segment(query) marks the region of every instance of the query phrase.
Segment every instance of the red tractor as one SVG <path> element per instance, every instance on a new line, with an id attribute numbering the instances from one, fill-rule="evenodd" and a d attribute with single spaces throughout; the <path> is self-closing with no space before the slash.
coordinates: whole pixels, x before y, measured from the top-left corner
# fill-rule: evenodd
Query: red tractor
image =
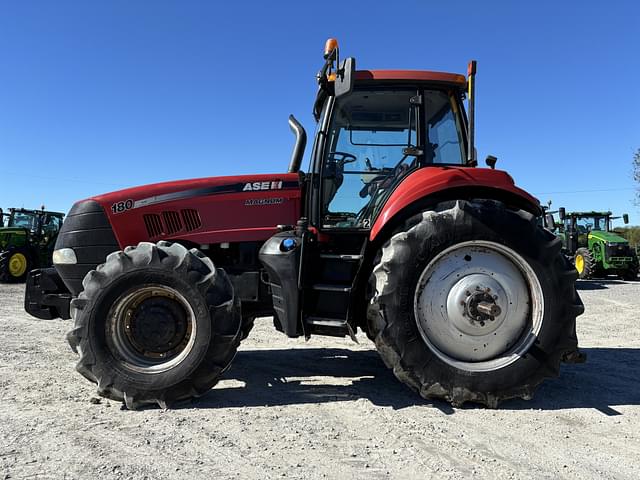
<path id="1" fill-rule="evenodd" d="M 67 339 L 79 356 L 77 371 L 96 384 L 101 395 L 124 402 L 132 409 L 145 404 L 167 405 L 207 393 L 231 363 L 241 340 L 250 333 L 255 317 L 272 316 L 276 328 L 290 337 L 322 335 L 354 337 L 359 328 L 374 342 L 385 363 L 401 381 L 426 398 L 440 398 L 459 406 L 467 400 L 493 407 L 506 398 L 530 398 L 543 378 L 557 376 L 561 361 L 582 361 L 575 332 L 576 316 L 584 311 L 575 289 L 576 272 L 561 253 L 561 240 L 538 225 L 542 211 L 537 199 L 515 186 L 509 174 L 495 169 L 495 157 L 488 157 L 489 168 L 477 168 L 473 144 L 473 100 L 475 61 L 469 64 L 468 76 L 427 71 L 356 71 L 353 58 L 340 61 L 336 40 L 327 41 L 314 112 L 318 124 L 308 173 L 299 170 L 307 141 L 304 129 L 292 116 L 288 121 L 297 138 L 287 173 L 207 178 L 161 183 L 118 191 L 77 202 L 68 214 L 54 248 L 54 268 L 35 270 L 29 274 L 25 310 L 38 318 L 73 317 L 74 325 Z M 470 114 L 466 115 L 463 100 L 467 97 Z"/>

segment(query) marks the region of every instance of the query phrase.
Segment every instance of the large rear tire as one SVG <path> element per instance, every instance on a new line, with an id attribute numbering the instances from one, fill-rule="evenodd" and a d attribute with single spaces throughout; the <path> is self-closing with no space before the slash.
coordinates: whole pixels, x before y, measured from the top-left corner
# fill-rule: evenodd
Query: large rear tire
<path id="1" fill-rule="evenodd" d="M 155 244 L 145 242 L 108 255 L 106 262 L 87 274 L 83 282 L 84 291 L 72 302 L 72 315 L 76 324 L 67 337 L 71 346 L 80 356 L 76 368 L 85 377 L 98 385 L 98 393 L 108 398 L 123 401 L 130 410 L 146 404 L 157 404 L 164 409 L 177 401 L 203 395 L 215 384 L 233 359 L 241 338 L 241 321 L 239 305 L 234 299 L 233 288 L 224 271 L 215 269 L 211 260 L 195 249 L 188 250 L 182 245 L 166 242 Z"/>
<path id="2" fill-rule="evenodd" d="M 536 225 L 535 218 L 527 212 L 508 208 L 500 202 L 487 200 L 460 201 L 442 203 L 407 220 L 381 248 L 371 276 L 371 294 L 367 317 L 370 330 L 382 359 L 398 378 L 425 398 L 443 399 L 458 407 L 469 400 L 495 408 L 501 400 L 518 397 L 529 399 L 543 378 L 557 376 L 561 359 L 578 357 L 575 319 L 584 309 L 575 289 L 576 272 L 560 252 L 561 240 Z"/>

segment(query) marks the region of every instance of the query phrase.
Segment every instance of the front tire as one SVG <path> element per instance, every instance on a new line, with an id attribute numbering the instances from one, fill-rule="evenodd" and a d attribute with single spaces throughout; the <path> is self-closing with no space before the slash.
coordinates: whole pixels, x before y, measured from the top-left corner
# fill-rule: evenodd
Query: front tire
<path id="1" fill-rule="evenodd" d="M 84 290 L 72 303 L 72 315 L 75 321 L 74 328 L 67 337 L 71 346 L 80 356 L 76 369 L 85 377 L 98 385 L 98 394 L 124 402 L 130 410 L 146 404 L 159 404 L 163 409 L 178 401 L 203 395 L 214 385 L 233 359 L 241 338 L 239 305 L 234 300 L 233 288 L 224 271 L 215 269 L 211 260 L 195 249 L 188 250 L 182 245 L 166 242 L 155 244 L 144 242 L 109 255 L 104 263 L 88 274 L 83 281 Z"/>
<path id="2" fill-rule="evenodd" d="M 24 248 L 9 248 L 9 249 L 0 253 L 0 281 L 10 283 L 23 282 L 31 268 L 31 258 L 28 251 Z"/>
<path id="3" fill-rule="evenodd" d="M 595 273 L 596 267 L 595 261 L 591 252 L 589 249 L 582 247 L 577 249 L 573 259 L 573 263 L 578 273 L 579 279 L 588 279 L 592 277 Z"/>
<path id="4" fill-rule="evenodd" d="M 371 296 L 367 316 L 377 349 L 385 363 L 400 380 L 427 398 L 443 399 L 457 406 L 469 401 L 494 407 L 504 400 L 517 397 L 529 399 L 540 382 L 547 377 L 557 376 L 563 355 L 577 352 L 575 319 L 584 309 L 575 289 L 576 272 L 560 253 L 561 241 L 554 235 L 538 227 L 533 216 L 525 211 L 508 209 L 503 203 L 488 200 L 460 201 L 444 202 L 407 220 L 381 249 L 371 276 Z"/>

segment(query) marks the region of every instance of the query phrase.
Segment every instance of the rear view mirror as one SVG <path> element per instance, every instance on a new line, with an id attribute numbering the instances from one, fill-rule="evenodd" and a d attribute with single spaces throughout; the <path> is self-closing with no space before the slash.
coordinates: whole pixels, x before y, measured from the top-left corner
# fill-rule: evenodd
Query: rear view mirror
<path id="1" fill-rule="evenodd" d="M 629 222 L 629 217 L 627 213 L 624 213 L 623 216 L 623 220 L 624 224 L 628 224 Z"/>
<path id="2" fill-rule="evenodd" d="M 553 214 L 545 214 L 545 220 L 546 228 L 552 231 L 554 231 L 557 227 L 557 226 L 554 219 Z"/>
<path id="3" fill-rule="evenodd" d="M 355 59 L 350 57 L 339 63 L 336 73 L 336 78 L 334 84 L 334 88 L 335 96 L 338 97 L 346 95 L 352 92 L 355 78 Z"/>
<path id="4" fill-rule="evenodd" d="M 560 207 L 558 211 L 560 221 L 564 221 L 566 213 L 565 209 L 564 207 Z"/>

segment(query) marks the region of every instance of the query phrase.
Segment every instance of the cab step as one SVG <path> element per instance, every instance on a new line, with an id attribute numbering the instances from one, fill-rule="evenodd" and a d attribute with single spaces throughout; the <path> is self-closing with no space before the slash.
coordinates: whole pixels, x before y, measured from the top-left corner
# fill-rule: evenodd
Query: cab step
<path id="1" fill-rule="evenodd" d="M 325 253 L 318 255 L 323 259 L 339 260 L 348 261 L 358 261 L 362 259 L 363 257 L 362 255 L 342 254 L 336 254 Z"/>
<path id="2" fill-rule="evenodd" d="M 319 284 L 321 283 L 312 285 L 312 289 L 318 291 L 332 292 L 345 293 L 351 293 L 351 287 L 346 285 L 326 284 Z"/>
<path id="3" fill-rule="evenodd" d="M 350 336 L 357 344 L 358 342 L 352 329 L 347 320 L 327 317 L 310 316 L 305 319 L 305 322 L 309 330 L 309 333 L 328 336 L 341 337 Z"/>

